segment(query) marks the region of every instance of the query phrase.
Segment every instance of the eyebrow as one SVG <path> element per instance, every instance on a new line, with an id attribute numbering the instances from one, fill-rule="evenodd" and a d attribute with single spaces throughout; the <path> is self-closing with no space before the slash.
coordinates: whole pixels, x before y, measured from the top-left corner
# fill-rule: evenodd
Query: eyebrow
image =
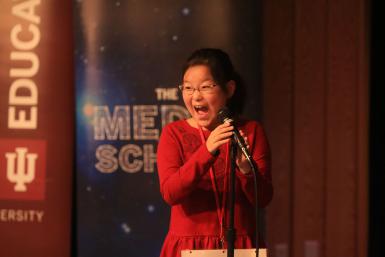
<path id="1" fill-rule="evenodd" d="M 207 82 L 211 82 L 216 83 L 213 79 L 209 78 L 211 79 L 207 79 L 201 82 L 200 84 Z M 190 83 L 191 83 L 191 82 L 187 80 L 183 80 L 183 83 L 187 83 L 185 82 Z"/>

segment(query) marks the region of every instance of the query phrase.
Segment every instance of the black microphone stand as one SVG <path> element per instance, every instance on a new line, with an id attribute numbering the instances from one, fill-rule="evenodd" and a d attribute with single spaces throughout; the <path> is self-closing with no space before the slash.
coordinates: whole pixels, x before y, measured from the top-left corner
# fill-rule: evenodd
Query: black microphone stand
<path id="1" fill-rule="evenodd" d="M 234 217 L 235 195 L 235 178 L 236 164 L 237 146 L 238 146 L 248 161 L 250 166 L 253 173 L 255 194 L 255 224 L 256 226 L 255 235 L 256 257 L 260 256 L 259 255 L 259 220 L 258 197 L 258 188 L 257 181 L 259 173 L 257 165 L 248 151 L 247 146 L 244 141 L 237 129 L 235 129 L 233 136 L 230 143 L 230 154 L 231 168 L 230 172 L 229 193 L 229 224 L 227 234 L 227 240 L 228 244 L 227 257 L 234 257 L 234 244 L 236 232 L 234 226 Z M 229 109 L 225 107 L 218 112 L 218 118 L 222 123 L 226 122 L 233 123 L 234 120 Z"/>
<path id="2" fill-rule="evenodd" d="M 227 240 L 228 244 L 227 251 L 227 257 L 234 257 L 234 248 L 235 236 L 236 232 L 234 226 L 234 218 L 235 196 L 235 179 L 236 163 L 237 145 L 234 139 L 235 138 L 232 138 L 230 144 L 230 160 L 231 164 L 230 168 L 229 199 L 229 221 L 227 233 Z"/>
<path id="3" fill-rule="evenodd" d="M 235 134 L 230 143 L 230 161 L 231 163 L 229 189 L 229 223 L 227 233 L 227 240 L 228 244 L 227 251 L 227 257 L 234 257 L 234 247 L 236 231 L 234 227 L 234 218 L 235 196 L 235 180 L 236 162 L 237 148 L 238 146 L 236 140 L 239 140 Z M 256 226 L 255 235 L 256 253 L 256 257 L 259 257 L 259 222 L 258 199 L 257 181 L 258 171 L 257 166 L 252 158 L 245 149 L 241 149 L 249 163 L 253 173 L 254 181 L 255 195 L 256 199 L 255 204 L 255 210 L 256 220 L 255 218 Z"/>

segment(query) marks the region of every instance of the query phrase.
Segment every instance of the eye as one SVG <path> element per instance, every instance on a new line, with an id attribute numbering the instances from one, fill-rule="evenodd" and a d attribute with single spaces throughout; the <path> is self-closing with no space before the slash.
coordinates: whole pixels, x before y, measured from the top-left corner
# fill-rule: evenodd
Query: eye
<path id="1" fill-rule="evenodd" d="M 212 87 L 212 85 L 202 85 L 200 89 L 200 90 L 205 91 L 207 91 L 211 89 Z"/>
<path id="2" fill-rule="evenodd" d="M 183 90 L 189 91 L 193 90 L 193 87 L 189 85 L 183 85 L 182 89 L 183 87 Z"/>

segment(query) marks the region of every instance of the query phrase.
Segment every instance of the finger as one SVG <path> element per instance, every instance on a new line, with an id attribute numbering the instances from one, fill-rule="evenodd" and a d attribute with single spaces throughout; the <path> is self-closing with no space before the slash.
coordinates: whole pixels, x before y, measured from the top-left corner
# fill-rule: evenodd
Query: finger
<path id="1" fill-rule="evenodd" d="M 232 125 L 225 125 L 227 126 L 223 126 L 219 127 L 219 125 L 216 130 L 219 132 L 228 131 L 234 130 L 234 126 Z"/>
<path id="2" fill-rule="evenodd" d="M 222 139 L 224 140 L 220 140 L 215 143 L 215 145 L 217 148 L 222 145 L 229 142 L 231 140 L 229 139 Z"/>
<path id="3" fill-rule="evenodd" d="M 244 136 L 244 140 L 247 147 L 248 149 L 249 147 L 249 145 L 247 136 Z"/>
<path id="4" fill-rule="evenodd" d="M 224 123 L 223 123 L 217 126 L 216 129 L 218 129 L 231 126 L 231 124 L 226 122 Z"/>
<path id="5" fill-rule="evenodd" d="M 217 126 L 217 128 L 222 128 L 232 126 L 232 124 L 227 122 L 223 123 Z"/>
<path id="6" fill-rule="evenodd" d="M 213 138 L 223 135 L 231 136 L 233 134 L 233 130 L 231 129 L 224 129 L 217 131 L 213 132 L 210 136 L 212 135 Z"/>
<path id="7" fill-rule="evenodd" d="M 216 136 L 214 140 L 217 141 L 225 139 L 229 139 L 233 134 L 233 132 L 231 131 L 229 132 L 222 133 Z"/>

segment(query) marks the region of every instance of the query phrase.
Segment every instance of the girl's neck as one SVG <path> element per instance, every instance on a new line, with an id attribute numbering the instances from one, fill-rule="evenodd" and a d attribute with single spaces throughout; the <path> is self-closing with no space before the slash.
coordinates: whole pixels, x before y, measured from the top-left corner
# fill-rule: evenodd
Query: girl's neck
<path id="1" fill-rule="evenodd" d="M 188 120 L 187 118 L 187 123 L 191 126 L 195 128 L 202 128 L 202 130 L 207 131 L 211 131 L 215 129 L 219 124 L 213 124 L 207 127 L 200 127 L 194 118 L 189 118 Z"/>

